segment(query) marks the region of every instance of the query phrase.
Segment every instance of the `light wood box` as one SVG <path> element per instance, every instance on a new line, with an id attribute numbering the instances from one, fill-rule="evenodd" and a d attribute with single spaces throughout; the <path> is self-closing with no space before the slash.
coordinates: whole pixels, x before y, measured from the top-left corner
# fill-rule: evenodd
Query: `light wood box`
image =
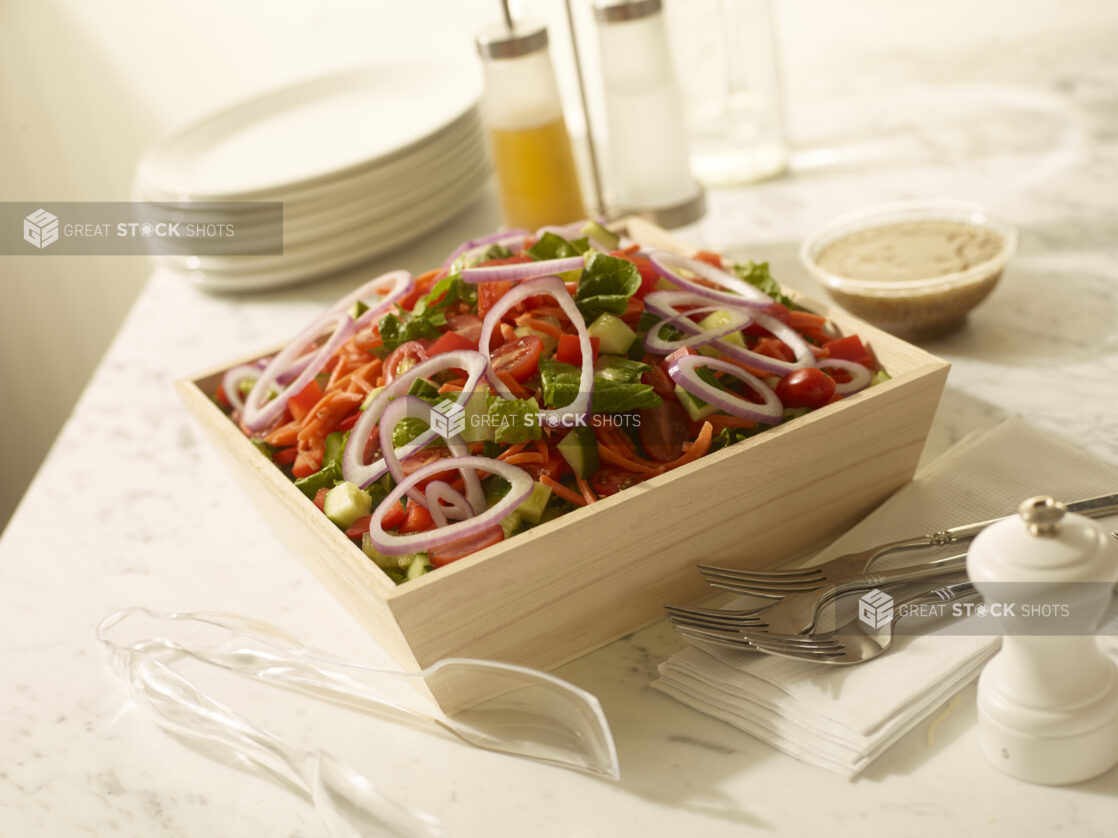
<path id="1" fill-rule="evenodd" d="M 694 567 L 699 561 L 746 568 L 773 565 L 849 527 L 912 476 L 947 376 L 948 363 L 859 320 L 802 297 L 799 302 L 831 319 L 844 334 L 857 333 L 867 341 L 893 379 L 521 534 L 398 587 L 241 434 L 209 399 L 227 366 L 176 383 L 180 395 L 264 517 L 319 578 L 405 669 L 419 669 L 448 656 L 488 658 L 550 670 L 661 618 L 664 603 L 687 604 L 712 594 Z M 687 250 L 651 225 L 631 221 L 629 234 L 646 245 Z M 435 696 L 449 710 L 469 700 L 461 696 Z"/>

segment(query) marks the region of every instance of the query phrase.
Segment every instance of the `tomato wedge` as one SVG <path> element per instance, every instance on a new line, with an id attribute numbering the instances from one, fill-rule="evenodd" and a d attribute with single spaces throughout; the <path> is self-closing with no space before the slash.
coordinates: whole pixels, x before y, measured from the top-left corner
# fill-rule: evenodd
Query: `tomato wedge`
<path id="1" fill-rule="evenodd" d="M 408 534 L 426 531 L 434 528 L 434 521 L 427 509 L 420 504 L 409 501 L 406 511 L 405 519 L 398 529 L 399 534 Z"/>
<path id="2" fill-rule="evenodd" d="M 824 345 L 828 352 L 828 357 L 859 363 L 871 369 L 876 368 L 876 362 L 872 354 L 858 335 L 850 335 L 845 337 L 832 340 Z"/>
<path id="3" fill-rule="evenodd" d="M 451 456 L 449 449 L 445 447 L 433 447 L 418 452 L 401 460 L 400 466 L 405 475 L 410 475 L 421 468 Z M 416 484 L 416 488 L 423 490 L 433 480 L 439 480 L 450 483 L 458 477 L 458 471 L 451 469 L 446 471 L 437 472 Z"/>
<path id="4" fill-rule="evenodd" d="M 504 280 L 488 282 L 478 284 L 477 301 L 478 313 L 483 317 L 497 302 L 500 298 L 512 288 L 512 281 Z"/>
<path id="5" fill-rule="evenodd" d="M 364 533 L 368 532 L 371 519 L 371 515 L 366 515 L 355 520 L 351 526 L 346 529 L 346 536 L 352 540 L 361 541 Z"/>
<path id="6" fill-rule="evenodd" d="M 509 374 L 518 382 L 524 381 L 536 373 L 543 346 L 541 339 L 534 335 L 527 335 L 504 344 L 491 353 L 491 368 L 498 374 L 505 372 Z"/>
<path id="7" fill-rule="evenodd" d="M 582 354 L 578 335 L 562 335 L 559 339 L 554 360 L 580 367 L 582 363 Z M 591 337 L 590 342 L 593 360 L 596 362 L 599 354 L 600 338 Z"/>
<path id="8" fill-rule="evenodd" d="M 404 506 L 397 501 L 393 503 L 391 508 L 387 511 L 382 520 L 382 529 L 387 530 L 396 529 L 405 519 L 407 514 Z"/>
<path id="9" fill-rule="evenodd" d="M 421 361 L 425 360 L 429 357 L 425 348 L 417 341 L 409 341 L 402 344 L 388 355 L 383 366 L 386 382 L 390 382 Z"/>
<path id="10" fill-rule="evenodd" d="M 638 431 L 641 442 L 650 457 L 660 462 L 669 462 L 683 455 L 683 445 L 690 437 L 690 423 L 686 411 L 677 401 L 664 399 L 658 407 L 641 409 L 638 413 L 640 423 Z"/>
<path id="11" fill-rule="evenodd" d="M 500 526 L 497 526 L 442 546 L 430 549 L 427 554 L 433 568 L 438 568 L 504 540 L 504 532 Z"/>
<path id="12" fill-rule="evenodd" d="M 451 331 L 444 334 L 438 339 L 426 350 L 429 357 L 433 357 L 446 352 L 466 349 L 469 350 L 477 350 L 478 346 L 477 341 L 471 341 L 460 333 Z"/>

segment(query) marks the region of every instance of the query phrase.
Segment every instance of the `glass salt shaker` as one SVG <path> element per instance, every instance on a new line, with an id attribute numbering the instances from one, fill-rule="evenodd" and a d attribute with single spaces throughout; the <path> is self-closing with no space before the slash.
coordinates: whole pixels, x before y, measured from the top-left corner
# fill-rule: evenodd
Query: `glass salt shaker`
<path id="1" fill-rule="evenodd" d="M 548 31 L 542 24 L 518 21 L 510 27 L 502 23 L 480 33 L 475 41 L 482 60 L 485 85 L 482 110 L 497 178 L 502 217 L 506 226 L 534 230 L 542 226 L 569 223 L 585 217 L 584 202 L 549 51 Z"/>
<path id="2" fill-rule="evenodd" d="M 683 118 L 684 108 L 669 49 L 661 0 L 597 0 L 594 5 L 608 128 L 607 185 L 619 212 L 641 214 L 663 227 L 674 228 L 696 221 L 705 211 L 705 195 L 691 171 L 687 137 Z"/>

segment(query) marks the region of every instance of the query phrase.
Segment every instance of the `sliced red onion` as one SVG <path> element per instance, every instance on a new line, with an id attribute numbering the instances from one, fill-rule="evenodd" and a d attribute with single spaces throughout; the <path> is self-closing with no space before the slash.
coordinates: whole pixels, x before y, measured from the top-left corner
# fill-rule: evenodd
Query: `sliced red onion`
<path id="1" fill-rule="evenodd" d="M 678 307 L 683 305 L 694 307 L 710 306 L 712 302 L 710 298 L 701 296 L 688 291 L 657 290 L 646 295 L 644 301 L 646 310 L 662 317 L 670 317 L 679 314 Z M 751 314 L 755 309 L 736 304 L 719 307 L 747 311 Z"/>
<path id="2" fill-rule="evenodd" d="M 823 370 L 830 369 L 838 369 L 848 372 L 851 376 L 851 380 L 844 383 L 836 383 L 835 392 L 841 395 L 848 395 L 866 388 L 872 380 L 872 376 L 869 370 L 863 365 L 859 363 L 842 359 L 832 358 L 815 360 L 814 365 Z"/>
<path id="3" fill-rule="evenodd" d="M 255 432 L 262 430 L 277 419 L 282 413 L 290 396 L 301 392 L 354 331 L 354 321 L 344 312 L 336 312 L 319 318 L 289 343 L 277 354 L 263 371 L 245 400 L 242 420 L 247 428 Z M 280 385 L 279 378 L 300 360 L 300 354 L 331 326 L 333 330 L 329 338 L 312 354 L 303 369 L 290 384 Z M 264 401 L 274 388 L 279 394 L 269 401 Z"/>
<path id="4" fill-rule="evenodd" d="M 363 488 L 388 473 L 388 467 L 383 457 L 370 464 L 364 464 L 365 446 L 392 398 L 406 394 L 412 383 L 417 377 L 428 377 L 448 369 L 459 369 L 467 372 L 467 383 L 454 401 L 463 407 L 477 388 L 488 365 L 487 357 L 473 350 L 453 350 L 420 362 L 385 386 L 362 413 L 352 430 L 342 457 L 343 478 Z M 415 440 L 395 453 L 401 459 L 414 453 L 432 441 L 437 435 L 434 430 L 428 430 Z"/>
<path id="5" fill-rule="evenodd" d="M 495 232 L 484 236 L 469 240 L 458 246 L 445 260 L 442 267 L 446 269 L 450 268 L 459 256 L 470 251 L 493 244 L 505 245 L 528 237 L 532 234 L 525 229 L 516 228 L 508 230 Z"/>
<path id="6" fill-rule="evenodd" d="M 548 260 L 470 268 L 461 271 L 462 280 L 469 283 L 480 283 L 507 280 L 522 280 L 545 276 L 550 276 L 582 268 L 584 263 L 582 255 Z"/>
<path id="7" fill-rule="evenodd" d="M 577 331 L 582 363 L 578 394 L 573 402 L 566 407 L 540 411 L 538 417 L 541 424 L 569 427 L 569 420 L 584 416 L 589 412 L 592 399 L 594 374 L 593 357 L 586 323 L 563 283 L 558 277 L 548 276 L 521 283 L 502 295 L 485 316 L 479 341 L 479 346 L 486 359 L 490 360 L 489 351 L 490 339 L 504 314 L 516 304 L 533 296 L 549 296 L 557 302 Z M 486 368 L 485 374 L 493 390 L 504 398 L 512 399 L 517 398 L 498 377 L 490 362 Z"/>
<path id="8" fill-rule="evenodd" d="M 262 369 L 253 364 L 236 366 L 226 372 L 222 380 L 222 389 L 230 405 L 237 411 L 243 411 L 244 403 L 240 393 L 240 384 L 245 381 L 250 380 L 254 382 L 261 376 Z"/>
<path id="9" fill-rule="evenodd" d="M 373 325 L 390 306 L 407 296 L 415 288 L 415 280 L 409 272 L 402 270 L 396 270 L 382 275 L 366 283 L 334 304 L 328 309 L 327 314 L 332 314 L 340 311 L 347 313 L 354 303 L 376 296 L 378 300 L 355 320 L 355 327 L 359 329 L 369 325 Z"/>
<path id="10" fill-rule="evenodd" d="M 468 501 L 460 492 L 444 481 L 433 480 L 428 483 L 425 492 L 428 510 L 437 527 L 446 526 L 449 518 L 458 521 L 467 519 L 477 514 Z"/>
<path id="11" fill-rule="evenodd" d="M 781 420 L 783 405 L 772 389 L 761 379 L 727 361 L 695 354 L 681 356 L 669 365 L 668 372 L 673 381 L 692 395 L 732 415 L 767 424 L 776 424 Z M 705 367 L 727 373 L 743 382 L 764 399 L 764 404 L 757 404 L 714 386 L 697 376 L 698 367 Z"/>
<path id="12" fill-rule="evenodd" d="M 666 251 L 658 250 L 649 254 L 649 258 L 656 272 L 669 281 L 683 289 L 712 300 L 733 305 L 756 307 L 763 307 L 772 303 L 773 299 L 748 283 L 724 271 L 709 264 Z M 729 291 L 717 291 L 683 276 L 678 273 L 682 268 Z"/>
<path id="13" fill-rule="evenodd" d="M 465 456 L 446 459 L 426 465 L 410 475 L 392 490 L 372 513 L 369 530 L 370 540 L 379 551 L 388 555 L 400 555 L 434 548 L 471 536 L 497 525 L 517 507 L 526 500 L 533 491 L 534 481 L 524 470 L 501 461 L 481 456 Z M 402 535 L 388 534 L 383 527 L 383 518 L 409 490 L 433 475 L 450 469 L 483 471 L 498 475 L 509 483 L 511 488 L 505 495 L 485 511 L 466 520 L 446 525 L 427 532 Z"/>
<path id="14" fill-rule="evenodd" d="M 694 315 L 727 310 L 725 306 L 704 306 L 686 312 L 678 313 L 660 320 L 647 331 L 644 338 L 644 345 L 651 353 L 667 355 L 680 348 L 704 345 L 724 336 L 742 330 L 754 320 L 752 315 L 740 309 L 732 308 L 728 311 L 734 316 L 728 325 L 711 330 L 701 330 L 690 337 L 672 341 L 663 340 L 659 335 L 663 326 L 677 326 L 680 321 L 686 320 L 695 327 L 700 326 L 689 318 Z"/>
<path id="15" fill-rule="evenodd" d="M 429 403 L 415 396 L 403 395 L 390 401 L 379 419 L 379 435 L 382 455 L 389 472 L 397 483 L 403 482 L 406 477 L 398 454 L 393 445 L 393 432 L 403 418 L 416 418 L 430 425 L 433 411 Z M 485 509 L 484 493 L 475 470 L 462 471 L 470 504 L 477 513 Z M 456 457 L 468 455 L 468 448 L 459 434 L 445 438 L 450 453 Z M 408 497 L 427 509 L 428 503 L 422 490 L 414 488 L 408 492 Z M 414 446 L 419 438 L 399 449 L 406 452 L 405 457 L 419 451 Z"/>

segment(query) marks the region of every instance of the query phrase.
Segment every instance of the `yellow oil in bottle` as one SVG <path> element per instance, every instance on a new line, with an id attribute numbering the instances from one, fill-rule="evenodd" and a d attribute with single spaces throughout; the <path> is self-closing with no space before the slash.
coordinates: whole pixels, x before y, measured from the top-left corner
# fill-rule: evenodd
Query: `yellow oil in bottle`
<path id="1" fill-rule="evenodd" d="M 492 127 L 489 134 L 498 183 L 503 218 L 506 225 L 533 230 L 545 225 L 570 223 L 586 216 L 583 200 L 564 119 L 561 115 L 553 120 L 533 127 L 512 130 Z"/>

